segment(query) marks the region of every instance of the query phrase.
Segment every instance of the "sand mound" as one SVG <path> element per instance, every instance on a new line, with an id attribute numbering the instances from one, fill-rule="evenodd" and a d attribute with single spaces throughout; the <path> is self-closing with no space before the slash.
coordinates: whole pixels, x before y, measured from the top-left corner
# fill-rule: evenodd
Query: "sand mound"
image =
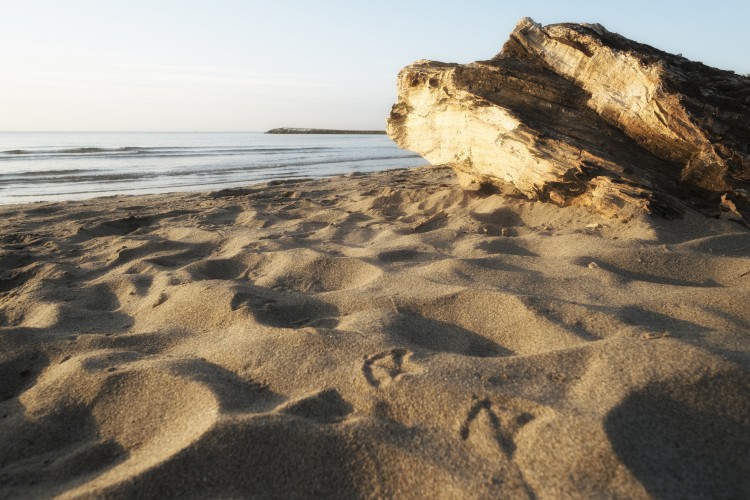
<path id="1" fill-rule="evenodd" d="M 690 214 L 682 221 L 603 219 L 585 210 L 460 191 L 449 169 L 424 168 L 312 181 L 287 181 L 214 193 L 129 197 L 1 208 L 0 257 L 0 497 L 161 496 L 504 497 L 745 497 L 750 495 L 750 252 L 750 232 L 737 224 Z"/>

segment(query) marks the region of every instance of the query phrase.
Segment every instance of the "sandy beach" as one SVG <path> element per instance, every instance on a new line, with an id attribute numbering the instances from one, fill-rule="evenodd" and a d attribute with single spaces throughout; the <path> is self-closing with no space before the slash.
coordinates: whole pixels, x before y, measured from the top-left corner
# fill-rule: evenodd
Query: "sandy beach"
<path id="1" fill-rule="evenodd" d="M 449 168 L 427 167 L 317 180 L 284 181 L 214 192 L 106 198 L 0 207 L 0 498 L 324 497 L 465 498 L 743 498 L 750 490 L 750 231 L 737 223 L 688 212 L 684 220 L 668 221 L 648 216 L 610 220 L 578 206 L 565 208 L 508 196 L 463 192 Z"/>

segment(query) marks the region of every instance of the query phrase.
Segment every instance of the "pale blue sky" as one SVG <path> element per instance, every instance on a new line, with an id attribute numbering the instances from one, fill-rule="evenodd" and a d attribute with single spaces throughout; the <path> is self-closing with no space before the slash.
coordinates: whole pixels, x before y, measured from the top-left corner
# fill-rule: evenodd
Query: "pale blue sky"
<path id="1" fill-rule="evenodd" d="M 624 2 L 584 1 L 401 1 L 183 0 L 0 0 L 0 130 L 158 130 L 259 131 L 278 126 L 349 128 L 381 128 L 395 98 L 395 77 L 401 67 L 419 58 L 465 63 L 495 55 L 520 17 L 529 16 L 544 24 L 560 22 L 599 22 L 612 31 L 707 64 L 750 74 L 750 3 L 746 1 L 634 1 Z"/>

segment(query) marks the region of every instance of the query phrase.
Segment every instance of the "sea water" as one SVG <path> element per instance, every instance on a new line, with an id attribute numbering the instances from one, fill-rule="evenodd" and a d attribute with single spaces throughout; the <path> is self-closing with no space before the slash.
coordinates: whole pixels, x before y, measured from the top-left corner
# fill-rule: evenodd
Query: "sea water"
<path id="1" fill-rule="evenodd" d="M 138 194 L 209 190 L 279 179 L 316 178 L 352 172 L 366 172 L 428 164 L 422 157 L 400 149 L 385 135 L 278 135 L 255 133 L 31 132 L 0 132 L 0 204 L 80 199 L 121 194 Z"/>

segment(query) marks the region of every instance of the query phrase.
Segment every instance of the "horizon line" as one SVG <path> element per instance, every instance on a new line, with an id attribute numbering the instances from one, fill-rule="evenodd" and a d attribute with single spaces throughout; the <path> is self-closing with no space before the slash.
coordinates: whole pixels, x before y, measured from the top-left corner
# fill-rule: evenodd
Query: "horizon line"
<path id="1" fill-rule="evenodd" d="M 247 133 L 266 132 L 260 130 L 0 130 L 0 133 Z"/>
<path id="2" fill-rule="evenodd" d="M 264 130 L 0 130 L 0 133 L 264 133 L 270 130 L 279 128 L 302 129 L 339 130 L 365 131 L 374 130 L 381 130 L 377 128 L 344 128 L 340 129 L 336 128 L 316 127 L 274 127 Z M 385 132 L 385 128 L 381 129 Z"/>

